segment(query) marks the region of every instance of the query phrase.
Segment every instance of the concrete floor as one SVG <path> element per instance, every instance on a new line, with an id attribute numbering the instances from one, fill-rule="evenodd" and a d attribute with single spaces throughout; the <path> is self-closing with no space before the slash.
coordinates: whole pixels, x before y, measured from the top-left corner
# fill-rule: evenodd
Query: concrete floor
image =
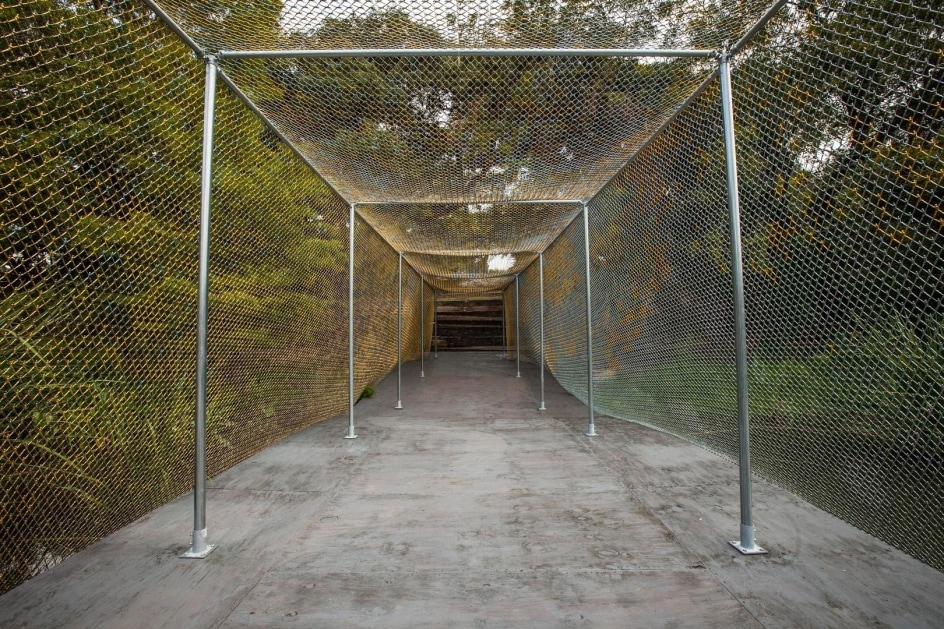
<path id="1" fill-rule="evenodd" d="M 358 440 L 343 440 L 347 417 L 334 418 L 288 438 L 212 480 L 208 506 L 209 537 L 219 548 L 206 560 L 179 560 L 190 534 L 192 497 L 182 496 L 0 598 L 0 627 L 756 627 L 944 627 L 944 575 L 767 483 L 754 484 L 758 541 L 772 552 L 762 557 L 742 557 L 727 544 L 738 531 L 737 466 L 677 438 L 621 421 L 599 417 L 597 438 L 586 438 L 586 408 L 548 377 L 547 412 L 537 412 L 537 368 L 525 364 L 521 380 L 514 377 L 514 365 L 491 354 L 444 354 L 426 364 L 426 379 L 418 379 L 418 363 L 404 366 L 404 411 L 395 411 L 396 374 L 356 407 Z"/>

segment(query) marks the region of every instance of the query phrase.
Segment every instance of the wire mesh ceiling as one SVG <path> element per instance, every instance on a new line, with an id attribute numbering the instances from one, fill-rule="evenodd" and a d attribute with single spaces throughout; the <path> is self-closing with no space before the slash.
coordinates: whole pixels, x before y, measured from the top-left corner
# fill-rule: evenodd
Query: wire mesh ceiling
<path id="1" fill-rule="evenodd" d="M 538 254 L 505 254 L 474 256 L 447 256 L 424 254 L 405 254 L 404 258 L 415 270 L 424 275 L 434 275 L 459 279 L 492 278 L 508 275 L 514 275 L 522 271 L 533 262 Z"/>
<path id="2" fill-rule="evenodd" d="M 658 0 L 613 0 L 595 3 L 563 0 L 285 0 L 281 2 L 229 2 L 195 3 L 184 0 L 161 0 L 158 4 L 205 50 L 325 49 L 388 48 L 608 48 L 668 48 L 717 49 L 738 39 L 770 4 L 767 0 L 749 0 L 735 4 L 713 0 L 691 0 L 669 3 Z"/>
<path id="3" fill-rule="evenodd" d="M 579 204 L 482 204 L 445 205 L 358 205 L 358 213 L 398 251 L 451 256 L 472 256 L 510 254 L 517 252 L 539 252 L 545 250 L 581 209 Z"/>
<path id="4" fill-rule="evenodd" d="M 729 6 L 711 0 L 676 3 L 618 0 L 601 3 L 499 0 L 302 2 L 202 4 L 169 0 L 156 3 L 203 52 L 219 54 L 221 71 L 347 202 L 397 205 L 357 208 L 368 223 L 398 250 L 450 258 L 423 257 L 424 273 L 448 279 L 490 278 L 488 289 L 496 288 L 493 271 L 471 273 L 490 255 L 543 251 L 567 225 L 579 206 L 490 209 L 493 202 L 587 200 L 596 194 L 714 72 L 713 52 L 739 39 L 770 7 L 768 0 L 753 0 Z M 652 51 L 641 56 L 614 54 L 614 50 Z M 673 51 L 700 51 L 701 56 L 672 56 Z"/>
<path id="5" fill-rule="evenodd" d="M 600 189 L 712 70 L 715 65 L 699 59 L 654 59 L 648 64 L 632 58 L 544 57 L 381 57 L 330 59 L 223 59 L 220 66 L 340 194 L 352 202 L 393 202 L 476 203 L 517 200 L 585 199 Z"/>

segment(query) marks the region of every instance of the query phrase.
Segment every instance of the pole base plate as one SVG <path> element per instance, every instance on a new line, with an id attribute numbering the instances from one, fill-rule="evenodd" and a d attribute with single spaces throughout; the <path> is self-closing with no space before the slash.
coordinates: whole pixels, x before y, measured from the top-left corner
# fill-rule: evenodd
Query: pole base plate
<path id="1" fill-rule="evenodd" d="M 401 401 L 398 401 L 394 408 L 394 409 L 399 410 L 403 410 L 404 407 L 403 406 Z"/>
<path id="2" fill-rule="evenodd" d="M 344 438 L 347 439 L 354 439 L 358 438 L 358 435 L 354 434 L 352 435 L 345 435 Z"/>
<path id="3" fill-rule="evenodd" d="M 216 547 L 215 543 L 211 545 L 206 545 L 203 551 L 198 552 L 194 552 L 192 547 L 182 554 L 181 553 L 180 558 L 201 559 L 207 557 Z"/>
<path id="4" fill-rule="evenodd" d="M 753 547 L 749 548 L 742 546 L 740 540 L 729 541 L 729 544 L 739 551 L 741 554 L 748 555 L 756 555 L 767 554 L 768 551 L 758 546 L 754 545 Z"/>
<path id="5" fill-rule="evenodd" d="M 545 411 L 547 410 L 544 404 L 542 402 L 542 405 L 538 407 L 537 411 L 538 410 L 541 411 Z"/>

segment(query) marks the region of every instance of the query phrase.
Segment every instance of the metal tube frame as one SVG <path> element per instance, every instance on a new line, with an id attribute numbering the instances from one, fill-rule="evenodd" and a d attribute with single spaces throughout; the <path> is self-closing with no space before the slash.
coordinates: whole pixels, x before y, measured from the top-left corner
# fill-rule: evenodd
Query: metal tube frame
<path id="1" fill-rule="evenodd" d="M 776 0 L 762 17 L 728 51 L 655 49 L 399 49 L 224 51 L 207 56 L 199 45 L 152 0 L 142 0 L 181 40 L 206 62 L 206 73 L 201 196 L 198 293 L 195 442 L 194 525 L 191 547 L 182 557 L 205 557 L 216 547 L 206 543 L 206 401 L 210 218 L 211 214 L 213 131 L 219 59 L 309 57 L 335 58 L 348 57 L 452 57 L 469 56 L 692 57 L 715 58 L 719 60 L 726 167 L 732 246 L 731 252 L 734 290 L 741 495 L 741 539 L 730 543 L 745 555 L 767 552 L 756 545 L 752 520 L 749 432 L 749 405 L 747 383 L 747 350 L 736 155 L 729 58 L 745 47 L 782 8 L 787 0 Z M 349 430 L 345 438 L 354 439 L 354 255 L 355 204 L 350 203 L 349 282 Z M 590 274 L 587 202 L 582 201 L 586 266 L 589 436 L 594 436 L 593 407 L 592 311 L 590 296 Z M 312 166 L 298 150 L 226 76 L 221 78 L 307 165 Z M 627 166 L 684 110 L 692 103 L 714 77 L 714 72 L 675 112 L 628 161 Z M 541 407 L 544 411 L 544 333 L 543 256 L 540 252 L 541 322 Z M 421 378 L 425 343 L 425 280 L 421 277 Z M 402 293 L 398 316 L 398 363 L 401 363 Z M 574 203 L 570 201 L 510 201 L 506 203 Z M 434 288 L 434 336 L 437 327 L 436 292 Z M 365 202 L 372 205 L 395 204 L 417 204 L 408 202 Z M 503 291 L 503 337 L 506 332 Z M 402 251 L 400 280 L 402 292 Z"/>
<path id="2" fill-rule="evenodd" d="M 515 275 L 515 325 L 516 361 L 516 377 L 521 378 L 520 365 L 520 346 L 519 301 L 519 276 Z"/>
<path id="3" fill-rule="evenodd" d="M 721 92 L 728 201 L 729 208 L 734 309 L 737 392 L 739 443 L 740 493 L 740 539 L 729 543 L 743 554 L 764 554 L 765 550 L 756 545 L 754 525 L 752 519 L 752 490 L 749 436 L 749 416 L 746 321 L 742 256 L 736 148 L 729 54 L 720 57 L 719 70 L 721 82 Z"/>
<path id="4" fill-rule="evenodd" d="M 355 228 L 356 217 L 355 210 L 356 203 L 351 203 L 349 214 L 349 259 L 348 264 L 349 276 L 348 280 L 349 296 L 348 304 L 349 360 L 349 372 L 348 376 L 349 392 L 349 420 L 348 431 L 344 439 L 356 439 L 354 420 L 355 393 L 354 392 L 355 366 L 354 317 L 355 287 L 354 281 Z"/>
<path id="5" fill-rule="evenodd" d="M 195 421 L 194 484 L 194 521 L 191 546 L 181 557 L 186 558 L 204 558 L 216 547 L 207 543 L 206 508 L 206 421 L 207 399 L 207 351 L 210 236 L 212 189 L 212 163 L 214 144 L 214 131 L 217 75 L 218 69 L 216 57 L 208 56 L 206 62 L 203 144 L 201 183 L 197 335 L 196 342 L 196 398 Z"/>
<path id="6" fill-rule="evenodd" d="M 543 200 L 524 199 L 522 200 L 472 201 L 456 202 L 451 202 L 445 203 L 437 201 L 368 201 L 358 202 L 358 205 L 378 206 L 396 206 L 400 205 L 415 206 L 433 205 L 437 206 L 448 205 L 561 205 L 579 205 L 584 201 L 580 200 L 551 200 L 547 199 Z"/>
<path id="7" fill-rule="evenodd" d="M 589 234 L 588 204 L 584 202 L 582 210 L 584 231 L 586 302 L 586 318 L 587 332 L 586 336 L 587 348 L 587 371 L 588 387 L 587 391 L 588 417 L 588 428 L 586 435 L 590 437 L 599 435 L 595 430 L 593 391 L 593 345 L 592 322 L 591 287 L 590 247 Z"/>
<path id="8" fill-rule="evenodd" d="M 539 361 L 540 377 L 540 393 L 541 397 L 540 402 L 539 411 L 546 411 L 545 400 L 544 369 L 544 306 L 544 256 L 543 252 L 539 254 L 539 281 L 540 287 L 539 291 L 540 331 L 540 357 Z"/>
<path id="9" fill-rule="evenodd" d="M 402 399 L 402 308 L 403 304 L 402 295 L 402 277 L 403 253 L 399 251 L 398 262 L 398 321 L 397 344 L 398 363 L 397 374 L 397 387 L 398 397 L 397 402 L 394 408 L 398 410 L 403 410 Z"/>
<path id="10" fill-rule="evenodd" d="M 421 274 L 420 277 L 420 295 L 421 299 L 420 318 L 420 357 L 421 365 L 420 378 L 425 378 L 425 354 L 426 350 L 425 339 L 425 289 L 426 285 L 425 280 Z"/>
<path id="11" fill-rule="evenodd" d="M 324 50 L 302 49 L 262 50 L 225 50 L 216 53 L 220 59 L 285 58 L 367 58 L 390 57 L 586 57 L 598 57 L 717 58 L 719 53 L 715 50 L 695 49 L 631 49 L 609 48 L 469 48 L 442 49 L 389 48 L 387 49 L 334 49 Z"/>

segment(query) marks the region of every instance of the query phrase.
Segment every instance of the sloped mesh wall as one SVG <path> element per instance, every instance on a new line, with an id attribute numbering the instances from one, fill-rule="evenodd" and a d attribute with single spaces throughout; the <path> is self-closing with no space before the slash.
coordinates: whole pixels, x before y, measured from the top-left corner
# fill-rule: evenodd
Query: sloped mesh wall
<path id="1" fill-rule="evenodd" d="M 535 259 L 531 265 L 520 274 L 519 279 L 520 317 L 522 324 L 519 329 L 520 337 L 518 341 L 521 345 L 521 361 L 536 364 L 540 364 L 540 330 L 539 323 L 541 314 L 540 307 L 539 260 Z"/>
<path id="2" fill-rule="evenodd" d="M 737 64 L 734 80 L 747 305 L 752 457 L 754 471 L 940 569 L 944 567 L 944 392 L 942 343 L 944 151 L 944 62 L 940 40 L 941 12 L 925 3 L 793 3 Z M 708 89 L 609 186 L 590 205 L 595 344 L 595 403 L 601 412 L 662 428 L 736 459 L 737 435 L 729 242 L 719 95 L 716 85 Z M 548 365 L 560 382 L 582 400 L 587 394 L 575 332 L 583 325 L 580 236 L 573 228 L 548 251 Z M 528 339 L 536 335 L 536 321 L 528 320 Z M 530 270 L 521 277 L 533 283 L 537 275 Z"/>
<path id="3" fill-rule="evenodd" d="M 738 67 L 738 111 L 747 293 L 754 449 L 765 474 L 826 509 L 941 569 L 944 565 L 944 218 L 944 48 L 940 42 L 944 15 L 939 2 L 846 3 L 826 4 L 818 11 L 802 3 L 791 7 L 791 18 L 772 26 L 767 41 Z M 804 33 L 796 30 L 797 22 L 811 25 Z"/>
<path id="4" fill-rule="evenodd" d="M 373 230 L 358 218 L 355 242 L 355 392 L 361 391 L 366 384 L 374 384 L 397 365 L 397 336 L 398 290 L 397 276 L 398 254 Z M 403 320 L 402 353 L 404 361 L 419 359 L 420 296 L 421 284 L 420 276 L 404 261 L 403 268 Z M 344 343 L 343 352 L 327 360 L 326 369 L 338 372 L 344 377 L 345 389 L 340 397 L 333 398 L 336 403 L 347 404 L 347 334 L 343 331 L 340 336 Z M 424 302 L 428 312 L 425 330 L 427 337 L 432 334 L 432 293 L 427 289 Z M 340 322 L 346 331 L 347 310 L 345 305 Z M 314 329 L 324 326 L 326 322 L 316 320 L 309 323 Z M 310 355 L 319 360 L 324 353 L 323 348 Z M 335 409 L 329 416 L 338 414 L 343 411 Z M 313 391 L 308 395 L 319 395 Z M 345 272 L 342 284 L 346 282 Z"/>
<path id="5" fill-rule="evenodd" d="M 192 487 L 197 252 L 204 69 L 158 20 L 132 6 L 97 10 L 92 5 L 31 2 L 0 9 L 0 197 L 3 210 L 0 342 L 0 591 L 5 591 Z M 220 84 L 218 102 L 210 292 L 208 471 L 214 475 L 293 431 L 347 410 L 347 206 Z M 357 231 L 358 388 L 378 380 L 396 361 L 397 254 L 363 222 Z M 405 266 L 404 357 L 419 356 L 419 278 Z M 428 289 L 426 335 L 431 334 L 432 300 Z"/>
<path id="6" fill-rule="evenodd" d="M 594 309 L 595 390 L 601 410 L 660 427 L 705 444 L 732 456 L 738 454 L 734 357 L 733 296 L 730 274 L 730 247 L 719 93 L 710 88 L 609 186 L 590 204 L 592 293 Z"/>
<path id="7" fill-rule="evenodd" d="M 560 236 L 545 253 L 545 359 L 550 371 L 563 387 L 582 400 L 586 401 L 587 383 L 586 318 L 586 286 L 584 268 L 584 245 L 583 222 L 579 217 L 564 230 Z M 522 338 L 539 336 L 536 319 L 522 320 Z M 538 276 L 534 273 L 528 273 L 521 277 L 526 280 L 532 280 Z"/>

